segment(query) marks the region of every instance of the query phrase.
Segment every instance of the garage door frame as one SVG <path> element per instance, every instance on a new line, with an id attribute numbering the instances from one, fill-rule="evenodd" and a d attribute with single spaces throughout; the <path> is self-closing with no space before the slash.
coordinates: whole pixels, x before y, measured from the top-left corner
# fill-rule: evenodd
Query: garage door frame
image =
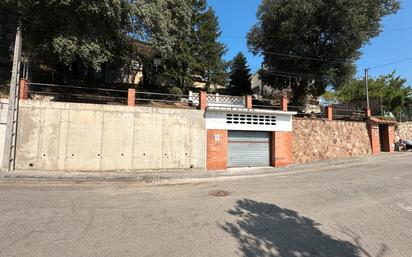
<path id="1" fill-rule="evenodd" d="M 271 133 L 262 131 L 240 131 L 232 130 L 228 132 L 228 167 L 234 168 L 237 167 L 269 167 L 271 163 Z"/>

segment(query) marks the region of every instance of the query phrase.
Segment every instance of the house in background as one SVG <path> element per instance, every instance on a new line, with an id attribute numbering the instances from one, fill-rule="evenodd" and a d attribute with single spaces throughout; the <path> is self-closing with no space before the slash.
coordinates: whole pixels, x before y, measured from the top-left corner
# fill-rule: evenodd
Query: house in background
<path id="1" fill-rule="evenodd" d="M 273 99 L 277 96 L 282 95 L 286 95 L 290 99 L 292 94 L 292 90 L 290 88 L 281 90 L 276 89 L 270 86 L 263 84 L 258 72 L 253 74 L 251 81 L 251 87 L 254 94 L 254 98 L 258 100 L 269 99 Z M 317 113 L 322 113 L 321 102 L 321 97 L 314 97 L 309 95 L 300 100 L 299 108 L 298 106 L 295 110 L 306 114 Z"/>

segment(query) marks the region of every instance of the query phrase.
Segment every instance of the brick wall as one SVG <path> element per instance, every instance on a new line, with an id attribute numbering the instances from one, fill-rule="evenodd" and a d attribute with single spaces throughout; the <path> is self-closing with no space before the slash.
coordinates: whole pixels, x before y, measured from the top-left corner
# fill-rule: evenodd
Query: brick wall
<path id="1" fill-rule="evenodd" d="M 380 140 L 379 129 L 379 125 L 371 124 L 369 125 L 368 126 L 368 130 L 370 141 L 372 154 L 379 154 L 381 151 Z"/>
<path id="2" fill-rule="evenodd" d="M 291 132 L 272 132 L 272 137 L 271 144 L 272 142 L 271 151 L 272 152 L 271 165 L 274 167 L 283 167 L 289 165 L 293 163 L 292 153 L 293 137 L 293 133 Z"/>
<path id="3" fill-rule="evenodd" d="M 208 130 L 207 133 L 207 170 L 220 170 L 227 169 L 227 154 L 228 148 L 227 150 L 228 140 L 228 130 Z"/>
<path id="4" fill-rule="evenodd" d="M 371 146 L 369 138 L 368 128 L 365 122 L 334 121 L 302 119 L 295 118 L 293 122 L 293 157 L 294 163 L 302 163 L 313 162 L 322 160 L 348 158 L 353 157 L 371 154 Z"/>

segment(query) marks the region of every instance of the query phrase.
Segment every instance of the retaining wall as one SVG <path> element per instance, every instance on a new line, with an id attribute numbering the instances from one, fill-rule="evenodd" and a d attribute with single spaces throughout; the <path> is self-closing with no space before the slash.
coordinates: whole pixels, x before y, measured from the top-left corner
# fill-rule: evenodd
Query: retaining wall
<path id="1" fill-rule="evenodd" d="M 37 101 L 27 100 L 20 103 L 20 111 L 17 142 L 16 169 L 62 170 L 77 171 L 131 171 L 138 170 L 205 169 L 205 125 L 202 111 L 195 110 L 99 105 Z"/>
<path id="2" fill-rule="evenodd" d="M 294 139 L 293 144 L 293 159 L 295 163 L 304 163 L 332 159 L 336 159 L 347 158 L 371 154 L 371 146 L 367 126 L 365 122 L 335 121 L 317 120 L 303 119 L 295 118 L 293 122 L 293 135 Z"/>

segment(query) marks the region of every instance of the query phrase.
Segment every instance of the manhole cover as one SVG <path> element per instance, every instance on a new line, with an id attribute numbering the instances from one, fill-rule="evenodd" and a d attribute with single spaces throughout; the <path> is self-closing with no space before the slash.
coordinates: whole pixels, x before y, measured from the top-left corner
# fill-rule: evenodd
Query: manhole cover
<path id="1" fill-rule="evenodd" d="M 224 197 L 230 195 L 230 192 L 223 190 L 212 190 L 214 191 L 210 191 L 209 194 L 210 196 L 219 197 Z"/>

